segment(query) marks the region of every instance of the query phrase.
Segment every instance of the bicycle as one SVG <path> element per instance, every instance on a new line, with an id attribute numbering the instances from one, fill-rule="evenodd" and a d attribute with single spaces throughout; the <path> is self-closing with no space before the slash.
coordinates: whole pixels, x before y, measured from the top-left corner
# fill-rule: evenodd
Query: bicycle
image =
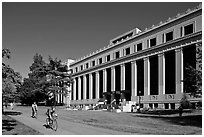
<path id="1" fill-rule="evenodd" d="M 46 122 L 50 128 L 55 131 L 57 131 L 58 126 L 57 121 L 57 114 L 54 114 L 53 116 L 53 120 L 49 119 L 47 116 L 46 121 Z M 49 123 L 50 124 L 48 124 L 48 123 Z"/>

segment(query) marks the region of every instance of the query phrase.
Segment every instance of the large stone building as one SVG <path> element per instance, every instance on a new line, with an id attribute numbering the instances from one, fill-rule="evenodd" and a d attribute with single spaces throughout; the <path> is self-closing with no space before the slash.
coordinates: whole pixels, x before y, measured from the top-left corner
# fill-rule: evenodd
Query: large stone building
<path id="1" fill-rule="evenodd" d="M 72 83 L 71 105 L 81 105 L 85 106 L 96 105 L 100 101 L 104 101 L 105 104 L 111 104 L 111 103 L 127 105 L 128 104 L 139 104 L 143 107 L 171 109 L 178 108 L 180 99 L 185 91 L 185 82 L 183 82 L 187 75 L 185 68 L 189 65 L 195 68 L 197 67 L 196 62 L 196 49 L 202 45 L 202 4 L 193 9 L 189 9 L 185 12 L 181 14 L 177 14 L 176 16 L 144 30 L 142 31 L 136 28 L 111 40 L 108 46 L 71 63 L 70 65 L 74 82 Z M 194 104 L 202 98 L 195 98 L 189 95 L 189 100 Z"/>

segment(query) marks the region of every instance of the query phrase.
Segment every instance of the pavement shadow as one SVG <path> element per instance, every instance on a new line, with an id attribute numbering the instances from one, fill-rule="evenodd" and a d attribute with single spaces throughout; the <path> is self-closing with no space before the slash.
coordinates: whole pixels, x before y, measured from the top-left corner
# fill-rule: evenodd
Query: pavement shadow
<path id="1" fill-rule="evenodd" d="M 154 116 L 150 115 L 152 116 L 144 115 L 138 115 L 134 117 L 138 117 L 151 118 L 160 119 L 162 120 L 170 123 L 179 125 L 184 126 L 193 126 L 197 127 L 202 128 L 202 115 L 198 115 L 182 116 L 183 117 L 176 116 L 172 117 L 166 116 Z"/>
<path id="2" fill-rule="evenodd" d="M 13 129 L 14 129 L 14 128 L 17 124 L 16 125 L 16 120 L 4 119 L 2 121 L 2 132 L 9 131 Z"/>
<path id="3" fill-rule="evenodd" d="M 4 111 L 3 114 L 6 115 L 21 115 L 22 113 L 21 112 L 13 111 Z"/>

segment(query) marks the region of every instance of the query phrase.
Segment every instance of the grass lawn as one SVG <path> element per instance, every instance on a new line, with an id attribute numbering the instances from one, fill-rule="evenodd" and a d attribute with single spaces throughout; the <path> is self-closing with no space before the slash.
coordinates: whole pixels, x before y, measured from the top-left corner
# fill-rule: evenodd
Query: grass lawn
<path id="1" fill-rule="evenodd" d="M 2 115 L 2 135 L 39 135 L 41 134 L 37 131 L 36 131 L 29 127 L 21 123 L 6 115 Z"/>
<path id="2" fill-rule="evenodd" d="M 197 112 L 189 113 L 184 113 L 182 117 L 181 118 L 177 115 L 179 114 L 165 115 L 151 115 L 147 114 L 125 113 L 117 113 L 102 111 L 77 111 L 57 110 L 59 111 L 59 115 L 62 119 L 74 122 L 77 122 L 89 125 L 100 127 L 126 132 L 137 134 L 167 134 L 165 135 L 171 134 L 175 135 L 186 134 L 202 134 L 202 112 L 201 110 Z"/>

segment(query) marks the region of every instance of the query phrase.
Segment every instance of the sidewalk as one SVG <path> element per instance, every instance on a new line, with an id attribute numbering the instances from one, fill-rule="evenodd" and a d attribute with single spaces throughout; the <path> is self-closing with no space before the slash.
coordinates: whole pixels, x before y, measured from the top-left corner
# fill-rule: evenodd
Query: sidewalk
<path id="1" fill-rule="evenodd" d="M 57 119 L 58 125 L 58 129 L 57 132 L 43 126 L 45 123 L 46 116 L 41 114 L 38 114 L 38 118 L 36 119 L 30 117 L 30 115 L 27 110 L 23 111 L 21 115 L 8 115 L 15 119 L 24 124 L 30 127 L 35 130 L 36 130 L 45 135 L 127 135 L 128 133 L 117 131 L 101 128 L 91 126 L 83 124 L 70 122 L 65 120 L 60 119 Z"/>

